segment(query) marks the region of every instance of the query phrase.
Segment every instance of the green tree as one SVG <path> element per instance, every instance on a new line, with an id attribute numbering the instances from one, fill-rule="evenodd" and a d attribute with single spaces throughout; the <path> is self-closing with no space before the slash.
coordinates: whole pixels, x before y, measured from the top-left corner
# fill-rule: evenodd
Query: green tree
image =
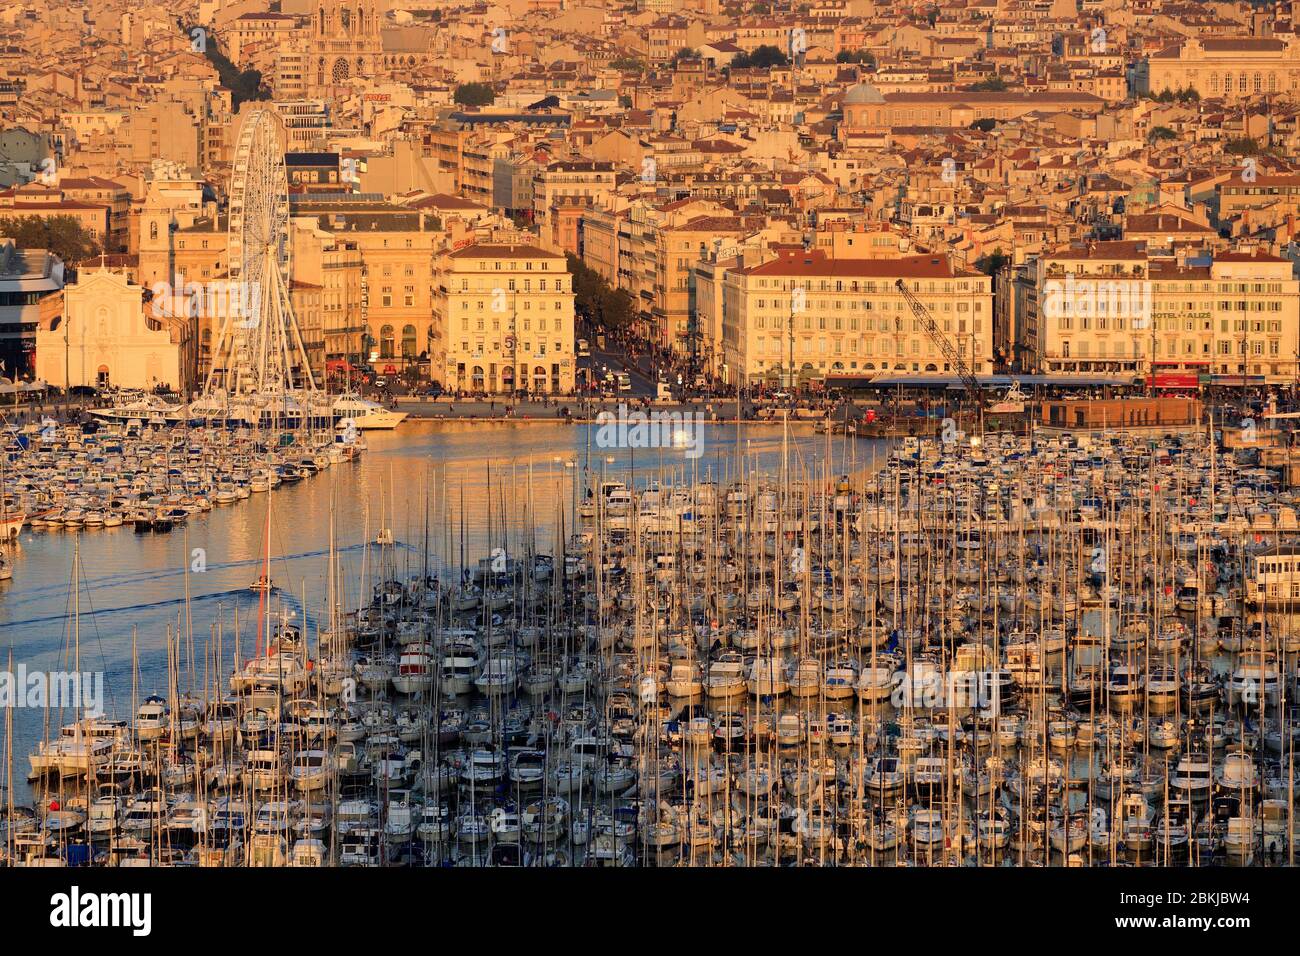
<path id="1" fill-rule="evenodd" d="M 52 217 L 28 216 L 0 219 L 0 236 L 11 237 L 19 248 L 47 249 L 54 253 L 66 264 L 74 265 L 98 254 L 100 250 L 99 246 L 76 218 L 68 215 L 57 215 Z"/>
<path id="2" fill-rule="evenodd" d="M 976 268 L 980 271 L 987 275 L 992 276 L 1005 266 L 1009 260 L 1007 256 L 1003 253 L 999 246 L 992 253 L 984 256 L 976 261 Z"/>
<path id="3" fill-rule="evenodd" d="M 672 67 L 676 67 L 680 61 L 690 59 L 698 59 L 699 55 L 698 51 L 693 48 L 687 47 L 681 47 L 673 56 L 671 62 Z"/>
<path id="4" fill-rule="evenodd" d="M 965 87 L 966 91 L 975 92 L 1001 92 L 1007 90 L 1007 83 L 999 76 L 992 76 L 971 85 Z"/>
<path id="5" fill-rule="evenodd" d="M 612 288 L 603 276 L 588 267 L 582 260 L 571 254 L 566 254 L 568 270 L 572 274 L 576 311 L 596 327 L 605 331 L 614 331 L 628 326 L 635 318 L 634 300 L 626 290 Z"/>
<path id="6" fill-rule="evenodd" d="M 1164 126 L 1157 126 L 1151 130 L 1148 136 L 1148 140 L 1152 142 L 1164 141 L 1176 139 L 1177 135 L 1174 130 Z"/>
<path id="7" fill-rule="evenodd" d="M 599 299 L 599 327 L 609 330 L 616 330 L 626 328 L 635 320 L 634 299 L 625 289 L 612 289 L 607 287 L 602 292 Z"/>
<path id="8" fill-rule="evenodd" d="M 852 63 L 864 65 L 871 69 L 875 69 L 875 63 L 874 58 L 869 51 L 863 50 L 849 51 L 851 50 L 841 50 L 836 56 L 836 62 L 841 63 Z"/>
<path id="9" fill-rule="evenodd" d="M 478 82 L 472 82 L 457 86 L 453 96 L 454 102 L 463 106 L 477 107 L 490 106 L 495 102 L 495 91 L 490 84 Z"/>
<path id="10" fill-rule="evenodd" d="M 764 69 L 770 69 L 774 67 L 783 67 L 789 65 L 789 58 L 776 46 L 766 44 L 759 46 L 750 54 L 741 53 L 732 60 L 731 67 L 735 69 L 747 69 L 751 68 Z"/>
<path id="11" fill-rule="evenodd" d="M 1255 139 L 1248 137 L 1230 139 L 1224 146 L 1224 152 L 1229 155 L 1240 156 L 1258 156 L 1266 152 Z"/>
<path id="12" fill-rule="evenodd" d="M 220 84 L 231 91 L 233 108 L 237 110 L 242 102 L 270 99 L 270 91 L 262 86 L 262 73 L 253 69 L 240 71 L 221 50 L 216 37 L 206 28 L 196 28 L 204 31 L 204 39 L 203 54 L 217 71 Z M 192 37 L 195 27 L 181 27 L 187 37 Z"/>

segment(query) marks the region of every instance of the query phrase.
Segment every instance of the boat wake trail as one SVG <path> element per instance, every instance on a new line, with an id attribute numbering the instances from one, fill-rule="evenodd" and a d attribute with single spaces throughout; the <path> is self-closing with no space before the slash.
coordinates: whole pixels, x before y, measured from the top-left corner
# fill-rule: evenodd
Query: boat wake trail
<path id="1" fill-rule="evenodd" d="M 115 607 L 96 608 L 93 612 L 87 611 L 84 616 L 97 618 L 107 615 L 125 612 L 146 610 L 184 604 L 187 599 L 181 597 L 172 599 Z M 0 622 L 1 629 L 67 620 L 69 615 L 65 612 L 46 616 Z M 215 599 L 229 598 L 235 596 L 248 596 L 250 592 L 245 587 L 193 596 L 189 599 L 191 603 L 208 602 Z"/>
<path id="2" fill-rule="evenodd" d="M 182 576 L 190 571 L 189 567 L 162 568 L 146 575 L 135 572 L 105 575 L 84 579 L 83 589 L 92 593 L 98 588 L 107 588 L 153 581 L 161 581 Z M 67 582 L 57 582 L 48 584 L 26 587 L 6 595 L 4 603 L 10 606 L 21 604 L 26 601 L 46 598 L 50 595 L 67 591 Z M 262 564 L 264 558 L 255 557 L 237 561 L 207 564 L 205 574 L 244 567 L 255 567 Z M 318 549 L 279 556 L 273 559 L 272 564 L 328 556 L 328 549 Z M 345 554 L 364 550 L 368 545 L 358 544 L 335 548 L 337 554 Z M 395 547 L 414 552 L 416 546 L 403 542 L 395 542 Z M 155 605 L 135 605 L 140 608 Z"/>

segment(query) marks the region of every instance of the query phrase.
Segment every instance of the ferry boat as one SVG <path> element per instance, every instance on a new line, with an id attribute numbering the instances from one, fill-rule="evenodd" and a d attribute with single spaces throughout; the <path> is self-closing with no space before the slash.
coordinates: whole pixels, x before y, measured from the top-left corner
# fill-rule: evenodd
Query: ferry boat
<path id="1" fill-rule="evenodd" d="M 388 409 L 378 403 L 363 399 L 357 395 L 347 394 L 339 397 L 332 405 L 332 412 L 336 425 L 346 428 L 348 421 L 361 430 L 393 430 L 408 417 L 408 413 Z"/>

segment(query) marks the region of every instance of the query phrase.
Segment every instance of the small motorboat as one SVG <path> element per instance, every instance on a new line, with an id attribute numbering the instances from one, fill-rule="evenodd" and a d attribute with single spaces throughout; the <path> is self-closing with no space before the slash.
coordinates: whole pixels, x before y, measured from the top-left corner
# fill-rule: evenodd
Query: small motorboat
<path id="1" fill-rule="evenodd" d="M 276 587 L 270 579 L 265 575 L 259 575 L 257 579 L 248 586 L 250 591 L 259 592 L 270 592 L 276 590 Z"/>

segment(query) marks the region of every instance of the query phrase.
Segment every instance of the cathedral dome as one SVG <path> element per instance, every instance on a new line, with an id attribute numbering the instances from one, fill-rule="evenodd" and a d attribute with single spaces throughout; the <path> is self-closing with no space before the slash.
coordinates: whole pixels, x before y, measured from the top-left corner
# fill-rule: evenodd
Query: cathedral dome
<path id="1" fill-rule="evenodd" d="M 855 105 L 883 104 L 885 101 L 883 96 L 875 86 L 867 82 L 861 82 L 849 88 L 846 93 L 843 106 Z"/>

